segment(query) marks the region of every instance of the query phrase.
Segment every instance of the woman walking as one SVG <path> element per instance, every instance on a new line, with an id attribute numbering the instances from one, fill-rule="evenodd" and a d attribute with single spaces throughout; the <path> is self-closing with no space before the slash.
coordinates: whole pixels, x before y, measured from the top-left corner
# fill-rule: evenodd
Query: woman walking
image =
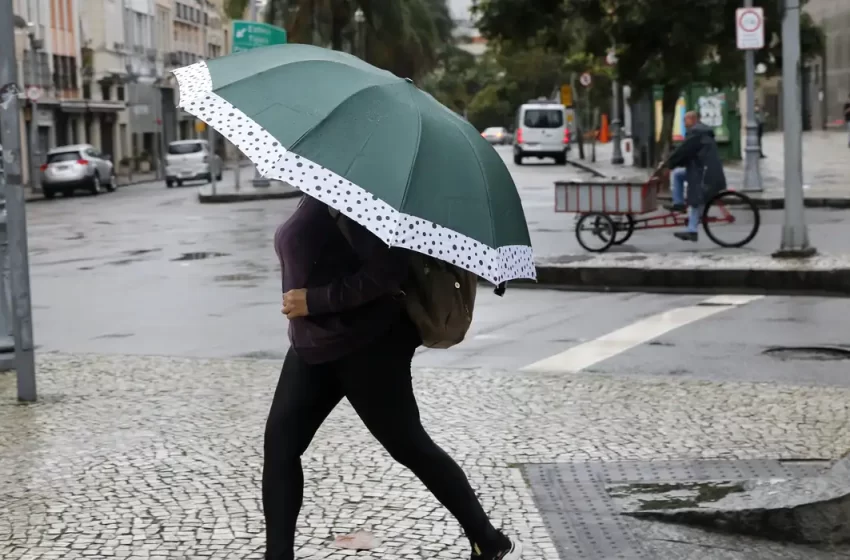
<path id="1" fill-rule="evenodd" d="M 522 548 L 494 528 L 460 467 L 424 431 L 412 387 L 411 360 L 421 341 L 398 296 L 408 273 L 408 253 L 405 249 L 391 248 L 352 220 L 347 225 L 350 239 L 346 239 L 335 220 L 324 203 L 307 195 L 291 218 L 276 231 L 275 246 L 282 268 L 283 312 L 290 321 L 289 334 L 291 346 L 285 359 L 265 430 L 263 485 L 263 498 L 267 537 L 266 560 L 293 560 L 296 525 L 303 498 L 303 474 L 300 460 L 322 422 L 345 396 L 368 429 L 396 461 L 410 469 L 459 522 L 472 546 L 471 560 L 517 560 Z"/>

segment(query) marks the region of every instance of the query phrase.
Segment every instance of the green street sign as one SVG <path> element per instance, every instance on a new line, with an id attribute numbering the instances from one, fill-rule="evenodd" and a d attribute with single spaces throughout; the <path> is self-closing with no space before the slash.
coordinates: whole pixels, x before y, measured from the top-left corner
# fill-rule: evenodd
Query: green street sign
<path id="1" fill-rule="evenodd" d="M 287 34 L 285 29 L 265 23 L 251 21 L 237 20 L 233 22 L 233 31 L 232 52 L 238 52 L 273 45 L 287 43 Z"/>

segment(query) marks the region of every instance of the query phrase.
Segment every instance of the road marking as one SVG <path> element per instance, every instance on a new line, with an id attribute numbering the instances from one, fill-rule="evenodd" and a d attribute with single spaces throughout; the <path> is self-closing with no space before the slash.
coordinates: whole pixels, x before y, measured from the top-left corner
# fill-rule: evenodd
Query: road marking
<path id="1" fill-rule="evenodd" d="M 524 367 L 521 371 L 573 373 L 578 372 L 656 338 L 678 328 L 721 312 L 763 298 L 759 295 L 751 296 L 720 295 L 707 299 L 696 305 L 679 308 L 653 315 L 610 333 Z"/>

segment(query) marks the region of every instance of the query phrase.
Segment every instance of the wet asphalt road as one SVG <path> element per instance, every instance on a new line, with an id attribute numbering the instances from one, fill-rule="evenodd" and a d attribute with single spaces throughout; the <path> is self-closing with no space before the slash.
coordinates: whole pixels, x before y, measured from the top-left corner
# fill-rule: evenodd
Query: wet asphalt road
<path id="1" fill-rule="evenodd" d="M 295 209 L 295 200 L 216 205 L 199 205 L 194 186 L 168 190 L 158 182 L 119 189 L 117 193 L 41 202 L 28 205 L 29 215 L 35 338 L 41 351 L 51 351 L 213 357 L 282 358 L 286 350 L 286 320 L 279 314 L 280 288 L 277 262 L 271 244 L 274 229 Z M 647 343 L 638 344 L 589 367 L 587 371 L 627 375 L 647 375 L 824 384 L 850 386 L 850 361 L 840 355 L 769 356 L 763 352 L 774 345 L 850 345 L 845 327 L 850 311 L 850 299 L 768 297 L 729 309 L 668 332 Z M 484 290 L 479 295 L 473 332 L 465 343 L 455 349 L 422 351 L 415 360 L 418 366 L 517 369 L 589 341 L 650 316 L 699 303 L 705 295 L 616 294 L 543 291 L 538 289 L 510 289 L 503 300 Z M 521 190 L 538 253 L 555 252 L 561 243 L 567 251 L 578 252 L 563 225 L 565 217 L 553 215 L 551 182 L 559 177 L 579 175 L 575 168 L 533 164 L 519 169 L 510 164 Z M 809 212 L 817 224 L 839 231 L 843 213 Z"/>

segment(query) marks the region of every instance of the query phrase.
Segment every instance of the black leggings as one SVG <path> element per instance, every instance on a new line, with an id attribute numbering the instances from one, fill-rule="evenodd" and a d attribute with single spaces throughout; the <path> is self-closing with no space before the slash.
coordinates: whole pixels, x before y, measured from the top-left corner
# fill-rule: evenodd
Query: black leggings
<path id="1" fill-rule="evenodd" d="M 336 362 L 317 365 L 306 364 L 291 348 L 286 356 L 265 430 L 263 485 L 263 500 L 267 539 L 266 560 L 293 560 L 296 524 L 303 498 L 303 473 L 300 459 L 320 426 L 341 399 L 346 397 L 368 429 L 394 459 L 411 470 L 460 523 L 470 541 L 485 547 L 499 538 L 462 470 L 424 431 L 413 392 L 410 366 L 416 343 L 411 335 L 412 326 L 406 321 L 373 344 Z"/>

